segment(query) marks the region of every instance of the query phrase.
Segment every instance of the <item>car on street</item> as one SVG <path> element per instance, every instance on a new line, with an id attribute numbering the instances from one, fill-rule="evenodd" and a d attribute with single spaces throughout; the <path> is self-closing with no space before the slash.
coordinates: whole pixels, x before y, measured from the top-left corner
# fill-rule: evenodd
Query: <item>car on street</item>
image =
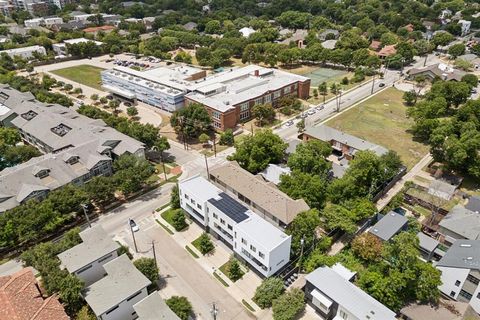
<path id="1" fill-rule="evenodd" d="M 308 117 L 308 114 L 306 113 L 302 113 L 300 116 L 300 118 L 304 119 Z"/>
<path id="2" fill-rule="evenodd" d="M 135 221 L 133 219 L 129 219 L 129 225 L 132 231 L 135 232 L 139 231 L 139 228 Z"/>
<path id="3" fill-rule="evenodd" d="M 320 111 L 324 109 L 324 105 L 320 106 L 317 106 L 315 109 L 318 111 Z"/>
<path id="4" fill-rule="evenodd" d="M 293 120 L 288 120 L 290 121 L 287 121 L 285 125 L 288 127 L 292 126 L 294 124 Z"/>
<path id="5" fill-rule="evenodd" d="M 385 85 L 385 83 L 379 83 L 379 87 L 384 87 Z"/>
<path id="6" fill-rule="evenodd" d="M 314 109 L 309 110 L 307 113 L 309 114 L 307 115 L 312 115 L 316 113 L 316 110 Z"/>

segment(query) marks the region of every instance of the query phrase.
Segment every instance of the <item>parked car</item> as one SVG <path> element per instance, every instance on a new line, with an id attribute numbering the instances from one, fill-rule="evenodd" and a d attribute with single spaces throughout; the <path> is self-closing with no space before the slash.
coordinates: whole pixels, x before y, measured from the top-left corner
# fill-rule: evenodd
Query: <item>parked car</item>
<path id="1" fill-rule="evenodd" d="M 135 232 L 139 231 L 139 227 L 138 226 L 133 219 L 129 219 L 129 225 L 132 231 Z"/>
<path id="2" fill-rule="evenodd" d="M 325 106 L 323 105 L 322 106 L 318 106 L 315 108 L 318 112 L 319 111 L 323 110 Z"/>
<path id="3" fill-rule="evenodd" d="M 308 114 L 306 113 L 304 113 L 300 115 L 300 118 L 304 119 L 308 117 Z"/>
<path id="4" fill-rule="evenodd" d="M 379 83 L 379 87 L 384 87 L 385 85 L 385 83 Z"/>
<path id="5" fill-rule="evenodd" d="M 309 114 L 307 115 L 312 115 L 316 113 L 316 110 L 314 109 L 309 110 L 307 113 Z"/>
<path id="6" fill-rule="evenodd" d="M 293 125 L 294 124 L 293 120 L 290 120 L 286 122 L 286 126 L 289 127 Z"/>

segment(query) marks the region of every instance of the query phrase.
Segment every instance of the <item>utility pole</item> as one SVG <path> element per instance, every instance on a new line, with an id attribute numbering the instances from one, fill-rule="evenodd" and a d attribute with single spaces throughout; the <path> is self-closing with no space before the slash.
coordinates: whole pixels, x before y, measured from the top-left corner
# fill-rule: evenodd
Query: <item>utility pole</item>
<path id="1" fill-rule="evenodd" d="M 375 74 L 374 74 L 372 79 L 372 83 L 371 94 L 373 94 L 374 90 L 375 78 Z"/>
<path id="2" fill-rule="evenodd" d="M 131 223 L 130 224 L 131 219 L 129 219 L 129 223 L 131 231 L 134 244 L 136 254 L 137 252 L 138 254 L 138 250 L 135 236 Z"/>
<path id="3" fill-rule="evenodd" d="M 155 265 L 157 268 L 158 269 L 156 254 L 155 247 L 155 243 L 153 239 L 152 242 L 152 247 L 153 255 L 155 263 Z"/>
<path id="4" fill-rule="evenodd" d="M 208 165 L 207 156 L 205 153 L 204 155 L 206 168 L 207 172 L 207 176 L 209 177 L 209 169 Z"/>
<path id="5" fill-rule="evenodd" d="M 215 158 L 217 156 L 216 143 L 216 136 L 214 131 L 213 143 L 214 149 L 214 154 Z"/>
<path id="6" fill-rule="evenodd" d="M 211 313 L 213 318 L 213 320 L 216 320 L 217 318 L 218 310 L 216 306 L 215 302 L 213 302 L 212 305 Z"/>
<path id="7" fill-rule="evenodd" d="M 299 261 L 298 269 L 298 273 L 300 273 L 301 269 L 302 257 L 303 259 L 304 245 L 305 241 L 303 235 L 300 241 L 301 245 L 301 251 Z"/>
<path id="8" fill-rule="evenodd" d="M 82 208 L 86 219 L 89 227 L 90 228 L 92 227 L 91 224 L 90 220 L 87 213 L 87 205 L 85 204 L 81 204 L 81 206 Z"/>

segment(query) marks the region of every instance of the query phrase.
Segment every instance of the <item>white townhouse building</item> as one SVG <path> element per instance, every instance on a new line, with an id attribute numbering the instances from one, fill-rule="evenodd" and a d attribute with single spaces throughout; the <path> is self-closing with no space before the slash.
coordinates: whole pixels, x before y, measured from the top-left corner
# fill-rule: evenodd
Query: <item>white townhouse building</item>
<path id="1" fill-rule="evenodd" d="M 61 262 L 61 267 L 66 269 L 72 274 L 77 276 L 88 286 L 104 277 L 105 273 L 104 264 L 118 257 L 117 251 L 120 247 L 118 243 L 113 240 L 100 225 L 86 229 L 79 233 L 83 242 L 59 254 L 58 257 Z"/>
<path id="2" fill-rule="evenodd" d="M 454 242 L 440 261 L 436 264 L 436 268 L 442 272 L 441 277 L 442 284 L 439 288 L 443 294 L 453 300 L 469 303 L 472 308 L 478 313 L 480 313 L 480 240 L 473 240 L 459 239 Z"/>
<path id="3" fill-rule="evenodd" d="M 133 320 L 138 318 L 137 314 L 133 306 L 144 299 L 148 296 L 147 288 L 151 283 L 133 264 L 125 254 L 105 264 L 104 268 L 107 274 L 105 277 L 85 289 L 84 298 L 99 320 Z"/>
<path id="4" fill-rule="evenodd" d="M 274 275 L 289 262 L 290 255 L 291 237 L 287 235 L 234 199 L 201 176 L 196 176 L 179 182 L 180 199 L 181 207 L 197 222 L 216 237 L 228 245 L 239 259 L 247 263 L 263 276 L 268 277 Z"/>
<path id="5" fill-rule="evenodd" d="M 43 46 L 35 45 L 33 46 L 23 47 L 19 48 L 4 50 L 0 51 L 0 55 L 4 53 L 13 58 L 16 56 L 20 57 L 27 60 L 34 57 L 34 52 L 36 52 L 41 55 L 46 55 L 46 50 Z"/>

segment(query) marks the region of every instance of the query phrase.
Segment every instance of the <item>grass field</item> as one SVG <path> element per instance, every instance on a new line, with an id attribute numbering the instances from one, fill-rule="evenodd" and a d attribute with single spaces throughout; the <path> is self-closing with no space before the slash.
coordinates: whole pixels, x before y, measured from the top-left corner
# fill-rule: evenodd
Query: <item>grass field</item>
<path id="1" fill-rule="evenodd" d="M 105 69 L 89 65 L 77 65 L 79 66 L 70 67 L 51 71 L 52 73 L 75 82 L 91 87 L 96 89 L 101 90 L 101 78 L 100 73 Z"/>
<path id="2" fill-rule="evenodd" d="M 330 119 L 326 124 L 329 126 L 383 146 L 398 153 L 404 163 L 410 170 L 422 157 L 428 153 L 429 147 L 413 140 L 412 134 L 408 131 L 413 123 L 413 120 L 406 117 L 406 108 L 402 101 L 403 92 L 393 88 L 389 88 L 334 118 Z"/>

